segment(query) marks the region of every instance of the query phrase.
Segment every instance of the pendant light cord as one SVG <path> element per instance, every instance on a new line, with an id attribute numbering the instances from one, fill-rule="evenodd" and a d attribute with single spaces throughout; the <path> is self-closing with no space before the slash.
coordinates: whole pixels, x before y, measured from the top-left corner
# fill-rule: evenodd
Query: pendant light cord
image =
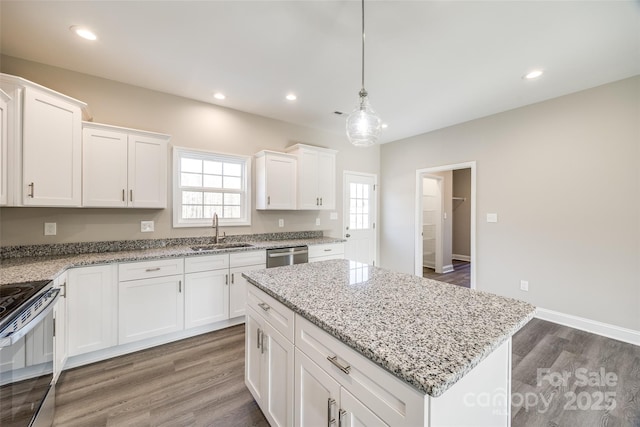
<path id="1" fill-rule="evenodd" d="M 365 29 L 364 0 L 361 0 L 362 22 L 362 77 L 361 75 L 362 80 L 362 84 L 360 96 L 367 96 L 364 83 L 365 81 L 364 73 L 365 71 Z"/>

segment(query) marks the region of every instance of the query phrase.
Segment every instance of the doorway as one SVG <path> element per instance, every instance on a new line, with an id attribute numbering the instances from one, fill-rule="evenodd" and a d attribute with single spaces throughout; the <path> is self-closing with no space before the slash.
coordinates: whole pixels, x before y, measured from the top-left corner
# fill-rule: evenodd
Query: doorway
<path id="1" fill-rule="evenodd" d="M 476 162 L 469 162 L 416 170 L 415 263 L 415 274 L 422 277 L 428 277 L 476 289 L 476 245 L 475 240 L 476 218 Z"/>
<path id="2" fill-rule="evenodd" d="M 343 236 L 346 240 L 345 249 L 345 258 L 354 261 L 374 265 L 377 254 L 376 224 L 377 212 L 377 198 L 376 193 L 377 175 L 345 171 L 343 181 L 343 205 L 344 217 Z"/>

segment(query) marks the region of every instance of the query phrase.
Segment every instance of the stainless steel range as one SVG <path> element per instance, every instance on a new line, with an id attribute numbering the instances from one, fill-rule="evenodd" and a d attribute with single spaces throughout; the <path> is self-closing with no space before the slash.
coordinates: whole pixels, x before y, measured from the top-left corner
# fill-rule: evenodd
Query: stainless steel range
<path id="1" fill-rule="evenodd" d="M 37 281 L 23 283 L 0 285 L 0 427 L 48 426 L 52 425 L 55 402 L 55 386 L 53 382 L 53 360 L 54 330 L 53 309 L 59 290 L 53 288 L 53 281 Z"/>

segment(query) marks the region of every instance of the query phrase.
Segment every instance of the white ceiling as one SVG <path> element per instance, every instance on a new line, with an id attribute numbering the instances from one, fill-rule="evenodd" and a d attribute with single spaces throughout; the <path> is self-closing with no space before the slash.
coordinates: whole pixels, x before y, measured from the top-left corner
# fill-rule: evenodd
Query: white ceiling
<path id="1" fill-rule="evenodd" d="M 1 0 L 1 53 L 311 127 L 328 130 L 343 136 L 345 118 L 332 113 L 337 110 L 348 113 L 355 105 L 360 87 L 360 1 L 17 1 Z M 640 74 L 640 1 L 366 1 L 366 85 L 372 105 L 390 127 L 383 132 L 382 141 L 388 142 Z M 93 43 L 79 38 L 69 31 L 70 25 L 85 25 L 100 37 Z M 525 81 L 520 77 L 532 68 L 543 68 L 547 73 L 536 81 Z M 215 91 L 225 92 L 227 99 L 219 102 L 212 97 Z M 288 92 L 295 92 L 299 99 L 294 103 L 283 99 Z"/>

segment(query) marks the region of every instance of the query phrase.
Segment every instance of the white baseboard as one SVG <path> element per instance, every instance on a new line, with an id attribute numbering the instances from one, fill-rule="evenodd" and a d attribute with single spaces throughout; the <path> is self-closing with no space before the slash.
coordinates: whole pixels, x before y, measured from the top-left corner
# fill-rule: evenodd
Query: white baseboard
<path id="1" fill-rule="evenodd" d="M 572 315 L 546 309 L 538 307 L 536 313 L 535 317 L 544 320 L 603 336 L 635 345 L 640 346 L 640 331 L 625 328 Z"/>
<path id="2" fill-rule="evenodd" d="M 452 254 L 452 259 L 455 260 L 463 261 L 467 262 L 471 262 L 471 257 L 468 255 Z"/>
<path id="3" fill-rule="evenodd" d="M 452 264 L 450 264 L 442 267 L 442 274 L 443 274 L 455 271 L 454 270 L 454 268 Z"/>

